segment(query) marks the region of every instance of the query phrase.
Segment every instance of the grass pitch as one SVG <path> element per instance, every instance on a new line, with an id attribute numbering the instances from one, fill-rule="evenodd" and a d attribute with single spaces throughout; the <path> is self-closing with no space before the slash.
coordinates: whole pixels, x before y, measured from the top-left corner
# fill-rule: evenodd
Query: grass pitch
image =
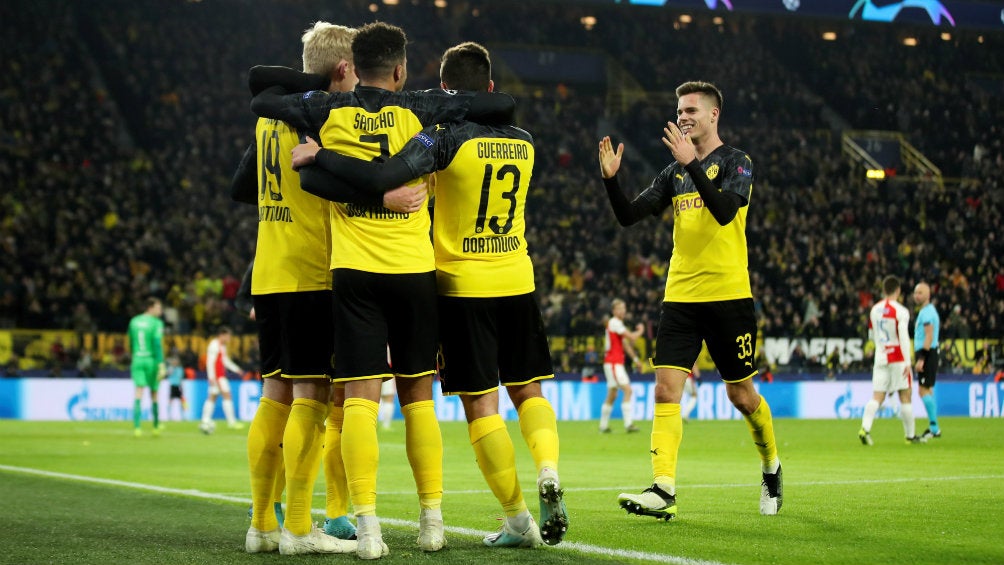
<path id="1" fill-rule="evenodd" d="M 639 491 L 650 483 L 649 423 L 641 422 L 642 434 L 598 434 L 596 422 L 559 422 L 562 450 L 560 467 L 571 523 L 564 544 L 535 551 L 482 548 L 479 538 L 498 527 L 502 511 L 481 479 L 463 423 L 444 423 L 447 549 L 426 555 L 416 547 L 418 504 L 404 450 L 403 423 L 380 433 L 381 449 L 378 508 L 391 554 L 381 562 L 391 564 L 543 563 L 816 564 L 1004 564 L 1004 420 L 944 418 L 944 437 L 922 445 L 904 445 L 899 420 L 878 420 L 872 432 L 876 445 L 863 447 L 856 437 L 859 422 L 775 420 L 785 478 L 784 507 L 777 517 L 758 515 L 759 462 L 744 423 L 699 421 L 686 424 L 680 455 L 678 487 L 679 516 L 669 523 L 625 514 L 615 502 L 618 492 Z M 54 563 L 227 564 L 356 561 L 355 556 L 311 556 L 247 555 L 242 552 L 249 495 L 244 434 L 219 427 L 216 434 L 204 437 L 193 422 L 170 422 L 163 436 L 134 438 L 129 422 L 0 422 L 0 492 L 4 493 L 0 564 Z M 509 423 L 528 506 L 536 513 L 533 464 L 515 422 Z M 323 483 L 315 490 L 314 508 L 323 511 Z"/>

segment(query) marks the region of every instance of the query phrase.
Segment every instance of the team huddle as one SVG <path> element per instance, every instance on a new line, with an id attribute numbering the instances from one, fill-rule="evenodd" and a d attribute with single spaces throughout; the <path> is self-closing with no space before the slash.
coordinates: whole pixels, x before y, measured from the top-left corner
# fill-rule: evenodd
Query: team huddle
<path id="1" fill-rule="evenodd" d="M 263 396 L 247 437 L 252 489 L 252 523 L 244 541 L 247 552 L 314 553 L 355 553 L 363 560 L 388 555 L 377 516 L 376 482 L 379 451 L 377 416 L 382 381 L 395 379 L 406 430 L 406 449 L 420 498 L 418 547 L 431 553 L 444 547 L 442 441 L 432 399 L 433 378 L 438 372 L 444 393 L 460 395 L 467 416 L 471 443 L 485 478 L 507 515 L 501 529 L 483 540 L 491 547 L 533 547 L 561 542 L 569 523 L 558 473 L 558 439 L 555 412 L 541 394 L 539 380 L 553 377 L 550 354 L 534 293 L 533 272 L 525 241 L 524 207 L 533 165 L 533 143 L 530 134 L 511 125 L 515 102 L 509 95 L 492 93 L 488 52 L 473 42 L 450 48 L 442 58 L 443 89 L 406 93 L 406 38 L 402 29 L 379 22 L 354 29 L 319 22 L 304 35 L 304 73 L 278 66 L 251 69 L 252 108 L 260 117 L 253 142 L 234 177 L 234 199 L 289 210 L 260 217 L 252 290 L 262 353 Z M 514 445 L 498 412 L 499 384 L 507 387 L 538 470 L 539 520 L 530 514 L 517 480 Z M 323 458 L 327 487 L 325 527 L 313 527 L 309 518 L 313 483 Z M 505 245 L 471 245 L 470 240 L 483 237 L 504 238 Z M 287 502 L 281 526 L 276 510 L 283 483 Z M 434 189 L 436 223 L 432 224 L 427 203 Z M 357 523 L 346 519 L 349 500 Z"/>

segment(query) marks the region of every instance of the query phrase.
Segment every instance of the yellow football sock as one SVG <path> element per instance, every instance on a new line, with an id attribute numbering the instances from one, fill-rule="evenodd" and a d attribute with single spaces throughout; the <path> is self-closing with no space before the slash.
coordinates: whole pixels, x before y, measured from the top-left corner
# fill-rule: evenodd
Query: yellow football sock
<path id="1" fill-rule="evenodd" d="M 406 450 L 415 480 L 421 509 L 437 509 L 441 507 L 443 492 L 443 446 L 440 428 L 432 400 L 414 402 L 402 407 L 406 432 Z"/>
<path id="2" fill-rule="evenodd" d="M 675 483 L 679 448 L 682 440 L 683 430 L 681 412 L 681 407 L 679 403 L 655 403 L 653 426 L 650 443 L 654 482 L 670 487 L 675 491 Z"/>
<path id="3" fill-rule="evenodd" d="M 279 463 L 279 467 L 275 475 L 275 479 L 273 487 L 273 503 L 281 503 L 286 482 L 285 477 L 285 467 L 283 459 L 280 458 Z"/>
<path id="4" fill-rule="evenodd" d="M 350 496 L 356 517 L 375 514 L 376 502 L 376 480 L 379 461 L 379 448 L 377 430 L 378 403 L 362 398 L 347 398 L 344 403 L 344 414 L 343 429 L 349 432 L 342 435 L 342 456 Z"/>
<path id="5" fill-rule="evenodd" d="M 335 518 L 346 515 L 348 510 L 348 488 L 341 450 L 341 441 L 344 413 L 343 408 L 329 403 L 329 410 L 325 430 L 323 460 L 326 483 L 326 517 Z"/>
<path id="6" fill-rule="evenodd" d="M 311 531 L 311 507 L 314 485 L 318 474 L 324 435 L 324 421 L 327 411 L 327 404 L 306 398 L 298 398 L 293 401 L 283 440 L 283 454 L 286 470 L 286 496 L 287 502 L 284 527 L 295 535 L 305 535 Z"/>
<path id="7" fill-rule="evenodd" d="M 290 410 L 289 406 L 268 398 L 261 398 L 258 408 L 249 428 L 247 446 L 252 498 L 252 526 L 262 531 L 271 531 L 278 527 L 272 504 L 273 488 L 277 472 L 282 466 L 282 439 Z"/>
<path id="8" fill-rule="evenodd" d="M 518 410 L 518 418 L 522 434 L 535 462 L 536 468 L 538 473 L 546 467 L 557 471 L 559 455 L 559 439 L 557 431 L 556 416 L 551 404 L 544 397 L 533 397 L 523 401 Z"/>
<path id="9" fill-rule="evenodd" d="M 759 453 L 764 468 L 770 465 L 777 457 L 777 448 L 774 434 L 772 417 L 769 405 L 761 395 L 761 401 L 758 408 L 751 414 L 745 418 L 755 445 Z"/>
<path id="10" fill-rule="evenodd" d="M 515 464 L 515 450 L 501 415 L 496 414 L 476 419 L 469 424 L 469 436 L 480 469 L 491 490 L 502 505 L 507 516 L 514 516 L 527 509 L 519 484 Z"/>

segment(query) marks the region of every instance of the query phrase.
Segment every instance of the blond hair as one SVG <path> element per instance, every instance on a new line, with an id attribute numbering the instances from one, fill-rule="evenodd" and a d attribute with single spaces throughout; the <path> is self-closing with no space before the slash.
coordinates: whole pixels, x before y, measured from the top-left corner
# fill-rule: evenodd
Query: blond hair
<path id="1" fill-rule="evenodd" d="M 301 39 L 303 44 L 303 52 L 302 56 L 304 72 L 329 76 L 341 60 L 351 62 L 353 58 L 351 49 L 352 41 L 356 33 L 355 29 L 322 21 L 318 21 L 305 31 Z"/>

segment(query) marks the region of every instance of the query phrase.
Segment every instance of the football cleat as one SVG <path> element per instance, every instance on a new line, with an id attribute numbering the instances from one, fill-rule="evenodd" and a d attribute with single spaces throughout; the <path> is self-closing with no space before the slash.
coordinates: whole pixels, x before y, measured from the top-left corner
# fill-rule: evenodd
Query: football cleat
<path id="1" fill-rule="evenodd" d="M 283 528 L 279 537 L 279 542 L 278 546 L 280 554 L 285 555 L 310 554 L 340 554 L 357 552 L 357 542 L 353 540 L 344 540 L 327 535 L 313 524 L 307 534 L 300 536 L 295 535 Z"/>
<path id="2" fill-rule="evenodd" d="M 279 550 L 280 536 L 280 528 L 269 531 L 261 531 L 251 526 L 247 532 L 245 542 L 245 549 L 247 553 L 267 553 L 274 552 Z"/>
<path id="3" fill-rule="evenodd" d="M 669 494 L 655 484 L 638 495 L 623 493 L 618 496 L 618 501 L 621 507 L 631 514 L 651 516 L 668 521 L 676 516 L 677 508 L 675 495 Z"/>
<path id="4" fill-rule="evenodd" d="M 870 435 L 870 433 L 863 428 L 861 428 L 858 433 L 858 437 L 863 445 L 869 446 L 873 445 L 873 441 Z"/>
<path id="5" fill-rule="evenodd" d="M 608 427 L 603 427 L 599 428 L 599 430 L 600 433 L 607 434 L 611 433 L 611 429 Z"/>
<path id="6" fill-rule="evenodd" d="M 346 516 L 341 516 L 337 518 L 326 518 L 323 527 L 324 532 L 328 535 L 341 539 L 350 540 L 356 539 L 356 527 L 350 522 Z"/>
<path id="7" fill-rule="evenodd" d="M 760 500 L 760 513 L 763 515 L 776 515 L 782 507 L 783 494 L 782 470 L 779 464 L 776 474 L 762 473 L 762 484 Z"/>
<path id="8" fill-rule="evenodd" d="M 911 437 L 906 437 L 904 442 L 908 445 L 916 444 L 927 443 L 926 438 L 916 436 Z"/>
<path id="9" fill-rule="evenodd" d="M 417 540 L 418 545 L 423 551 L 430 552 L 439 551 L 447 544 L 444 533 L 444 524 L 440 510 L 422 509 L 420 514 L 419 527 L 419 534 Z"/>
<path id="10" fill-rule="evenodd" d="M 227 426 L 229 429 L 236 430 L 240 430 L 244 428 L 244 424 L 242 422 L 236 421 L 232 421 L 234 422 L 229 422 Z"/>
<path id="11" fill-rule="evenodd" d="M 932 432 L 930 428 L 928 428 L 920 436 L 922 439 L 939 438 L 942 436 L 940 430 L 937 432 Z"/>
<path id="12" fill-rule="evenodd" d="M 626 433 L 632 433 L 639 432 L 640 428 L 632 424 L 633 425 L 627 426 L 625 428 Z"/>
<path id="13" fill-rule="evenodd" d="M 359 559 L 369 560 L 378 559 L 389 554 L 389 548 L 383 540 L 380 525 L 375 516 L 369 516 L 370 520 L 363 520 L 357 517 L 357 529 L 356 533 L 358 545 L 356 550 L 356 554 Z"/>
<path id="14" fill-rule="evenodd" d="M 483 539 L 484 545 L 491 547 L 534 548 L 538 547 L 544 543 L 538 526 L 531 516 L 528 519 L 528 526 L 522 531 L 518 531 L 510 525 L 508 519 L 504 520 L 501 528 L 497 532 L 490 534 Z"/>
<path id="15" fill-rule="evenodd" d="M 539 524 L 540 534 L 544 542 L 549 545 L 556 545 L 561 542 L 567 530 L 569 521 L 566 507 L 563 498 L 563 491 L 559 486 L 557 480 L 552 478 L 544 478 L 538 486 L 540 520 Z"/>

